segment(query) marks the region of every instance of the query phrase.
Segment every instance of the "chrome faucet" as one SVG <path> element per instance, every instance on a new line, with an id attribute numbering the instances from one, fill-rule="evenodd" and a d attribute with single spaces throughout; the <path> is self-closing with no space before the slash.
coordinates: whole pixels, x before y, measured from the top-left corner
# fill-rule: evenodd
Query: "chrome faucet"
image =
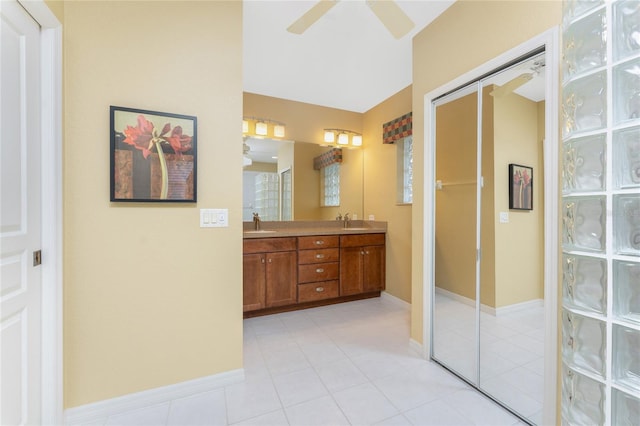
<path id="1" fill-rule="evenodd" d="M 348 228 L 350 220 L 349 213 L 345 213 L 344 217 L 343 218 L 343 224 L 344 228 Z"/>
<path id="2" fill-rule="evenodd" d="M 344 218 L 342 218 L 342 214 L 340 213 L 339 212 L 337 218 L 336 216 L 336 221 L 340 221 Z"/>
<path id="3" fill-rule="evenodd" d="M 259 229 L 260 231 L 261 220 L 258 213 L 254 211 L 253 216 L 254 230 L 258 231 Z"/>

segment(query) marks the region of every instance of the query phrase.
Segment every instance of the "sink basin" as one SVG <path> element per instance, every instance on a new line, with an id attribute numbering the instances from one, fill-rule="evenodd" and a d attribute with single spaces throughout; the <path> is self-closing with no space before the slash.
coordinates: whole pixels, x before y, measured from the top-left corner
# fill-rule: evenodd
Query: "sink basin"
<path id="1" fill-rule="evenodd" d="M 250 234 L 257 233 L 274 233 L 277 231 L 273 230 L 250 230 L 248 231 L 244 231 L 244 233 L 252 233 Z"/>
<path id="2" fill-rule="evenodd" d="M 349 231 L 349 230 L 356 231 L 368 230 L 371 228 L 363 227 L 349 227 L 347 228 L 343 228 L 344 230 Z"/>

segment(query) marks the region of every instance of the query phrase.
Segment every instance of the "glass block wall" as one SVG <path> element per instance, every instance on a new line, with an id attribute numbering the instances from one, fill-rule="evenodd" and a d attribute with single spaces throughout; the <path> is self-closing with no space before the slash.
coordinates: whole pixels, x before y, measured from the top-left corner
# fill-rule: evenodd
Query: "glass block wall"
<path id="1" fill-rule="evenodd" d="M 260 219 L 268 221 L 275 221 L 279 220 L 279 175 L 276 173 L 265 173 L 267 172 L 256 175 L 255 180 L 255 210 L 259 213 Z"/>
<path id="2" fill-rule="evenodd" d="M 563 4 L 562 117 L 563 158 L 562 233 L 563 267 L 562 300 L 562 424 L 598 424 L 635 425 L 640 420 L 640 1 L 565 0 Z"/>

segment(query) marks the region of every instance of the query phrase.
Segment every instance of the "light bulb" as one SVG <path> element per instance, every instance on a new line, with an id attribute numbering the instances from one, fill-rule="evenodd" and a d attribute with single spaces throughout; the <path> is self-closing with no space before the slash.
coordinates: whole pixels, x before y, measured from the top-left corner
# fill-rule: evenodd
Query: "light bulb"
<path id="1" fill-rule="evenodd" d="M 285 135 L 285 129 L 284 125 L 280 125 L 278 124 L 274 126 L 274 136 L 277 137 L 284 137 Z"/>
<path id="2" fill-rule="evenodd" d="M 325 130 L 324 133 L 324 142 L 331 143 L 333 143 L 335 140 L 335 136 L 334 132 L 329 130 Z"/>
<path id="3" fill-rule="evenodd" d="M 255 130 L 257 135 L 266 136 L 268 132 L 267 125 L 266 123 L 262 122 L 257 122 L 256 125 L 256 130 Z"/>
<path id="4" fill-rule="evenodd" d="M 338 136 L 338 144 L 343 145 L 348 145 L 349 141 L 349 139 L 348 134 L 344 133 L 340 133 Z"/>

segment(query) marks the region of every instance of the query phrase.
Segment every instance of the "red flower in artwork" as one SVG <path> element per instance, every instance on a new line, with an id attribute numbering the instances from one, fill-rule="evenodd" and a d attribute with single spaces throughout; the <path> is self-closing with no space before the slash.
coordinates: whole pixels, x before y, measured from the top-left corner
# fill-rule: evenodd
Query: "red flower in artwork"
<path id="1" fill-rule="evenodd" d="M 523 184 L 525 186 L 529 185 L 531 178 L 528 174 L 526 170 L 523 170 L 522 174 Z"/>
<path id="2" fill-rule="evenodd" d="M 162 132 L 158 135 L 153 123 L 146 119 L 143 115 L 139 115 L 137 119 L 138 123 L 136 127 L 128 126 L 125 128 L 124 133 L 126 137 L 123 142 L 132 145 L 137 149 L 141 150 L 145 159 L 147 158 L 150 153 L 154 143 L 158 137 L 162 138 L 170 129 L 169 123 L 165 124 Z"/>
<path id="3" fill-rule="evenodd" d="M 520 184 L 522 178 L 521 174 L 519 170 L 518 170 L 514 173 L 513 178 L 514 184 L 518 185 L 519 184 Z"/>
<path id="4" fill-rule="evenodd" d="M 168 140 L 175 153 L 178 154 L 188 151 L 192 148 L 192 137 L 187 135 L 183 135 L 181 126 L 175 126 L 172 131 L 171 136 L 164 138 Z"/>
<path id="5" fill-rule="evenodd" d="M 145 118 L 142 114 L 137 117 L 137 127 L 127 126 L 124 131 L 126 137 L 123 142 L 133 146 L 137 149 L 141 150 L 145 159 L 148 157 L 155 143 L 165 144 L 168 142 L 177 155 L 192 149 L 192 137 L 184 134 L 181 126 L 175 126 L 171 132 L 171 136 L 166 136 L 171 129 L 170 123 L 165 124 L 160 133 L 157 131 L 153 123 Z M 157 149 L 160 149 L 158 145 Z"/>

